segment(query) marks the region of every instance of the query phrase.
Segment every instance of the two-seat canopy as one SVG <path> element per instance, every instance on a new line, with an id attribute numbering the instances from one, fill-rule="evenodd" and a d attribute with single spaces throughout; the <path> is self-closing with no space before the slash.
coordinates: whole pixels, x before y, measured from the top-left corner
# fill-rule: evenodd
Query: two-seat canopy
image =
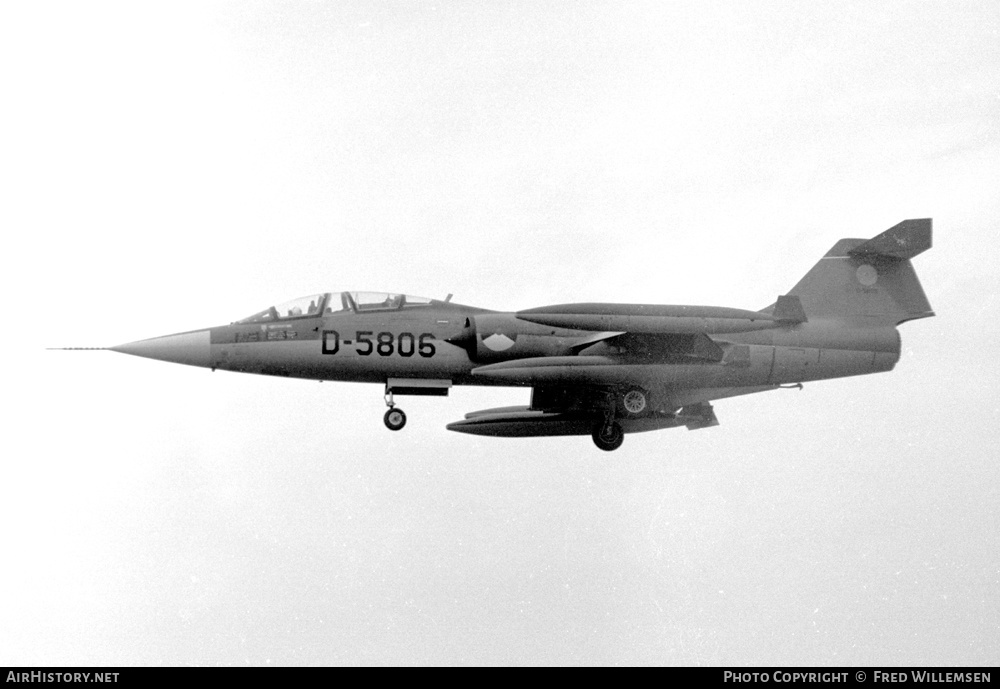
<path id="1" fill-rule="evenodd" d="M 333 292 L 316 294 L 298 298 L 266 309 L 236 322 L 239 323 L 271 322 L 298 318 L 313 317 L 341 312 L 350 312 L 389 311 L 430 305 L 433 300 L 428 298 L 395 293 L 373 292 Z"/>

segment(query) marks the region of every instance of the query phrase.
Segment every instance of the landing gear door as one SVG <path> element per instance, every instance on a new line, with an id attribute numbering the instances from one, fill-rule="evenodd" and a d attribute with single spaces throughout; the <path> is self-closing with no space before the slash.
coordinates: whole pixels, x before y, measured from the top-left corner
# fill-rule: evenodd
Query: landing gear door
<path id="1" fill-rule="evenodd" d="M 448 379 L 415 379 L 389 378 L 386 383 L 385 394 L 432 396 L 448 396 L 452 381 Z"/>

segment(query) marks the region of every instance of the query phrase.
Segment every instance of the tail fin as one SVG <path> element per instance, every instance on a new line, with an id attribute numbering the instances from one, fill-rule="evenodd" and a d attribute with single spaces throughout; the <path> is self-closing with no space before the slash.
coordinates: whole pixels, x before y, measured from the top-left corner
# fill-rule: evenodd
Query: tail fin
<path id="1" fill-rule="evenodd" d="M 932 219 L 912 219 L 903 221 L 872 239 L 841 239 L 795 286 L 787 295 L 798 297 L 807 318 L 830 318 L 855 320 L 868 324 L 893 324 L 934 315 L 909 259 L 931 247 Z"/>

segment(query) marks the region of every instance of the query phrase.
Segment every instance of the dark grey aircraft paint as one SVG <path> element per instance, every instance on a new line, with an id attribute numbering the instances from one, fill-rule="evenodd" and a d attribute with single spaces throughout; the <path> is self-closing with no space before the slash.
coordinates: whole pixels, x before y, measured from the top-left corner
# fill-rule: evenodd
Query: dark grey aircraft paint
<path id="1" fill-rule="evenodd" d="M 624 304 L 566 304 L 505 313 L 401 294 L 354 292 L 316 294 L 271 307 L 232 324 L 113 346 L 114 351 L 167 361 L 231 371 L 324 380 L 372 382 L 384 385 L 388 409 L 383 422 L 394 431 L 405 426 L 406 416 L 395 404 L 394 395 L 446 395 L 452 385 L 491 385 L 532 387 L 531 405 L 477 411 L 447 426 L 457 432 L 495 436 L 591 435 L 599 448 L 612 451 L 621 445 L 624 434 L 682 426 L 693 430 L 718 424 L 710 401 L 808 381 L 890 371 L 900 356 L 899 323 L 934 315 L 909 260 L 931 247 L 931 219 L 905 220 L 870 240 L 841 239 L 788 293 L 760 312 L 725 307 Z"/>

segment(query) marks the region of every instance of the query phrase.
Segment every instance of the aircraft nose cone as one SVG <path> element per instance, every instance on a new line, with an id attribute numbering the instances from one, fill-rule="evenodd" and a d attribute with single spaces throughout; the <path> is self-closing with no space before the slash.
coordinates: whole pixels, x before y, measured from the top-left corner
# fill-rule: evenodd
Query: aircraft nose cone
<path id="1" fill-rule="evenodd" d="M 113 351 L 170 362 L 205 367 L 210 366 L 210 330 L 200 330 L 191 332 L 152 338 L 116 346 L 109 348 Z"/>

